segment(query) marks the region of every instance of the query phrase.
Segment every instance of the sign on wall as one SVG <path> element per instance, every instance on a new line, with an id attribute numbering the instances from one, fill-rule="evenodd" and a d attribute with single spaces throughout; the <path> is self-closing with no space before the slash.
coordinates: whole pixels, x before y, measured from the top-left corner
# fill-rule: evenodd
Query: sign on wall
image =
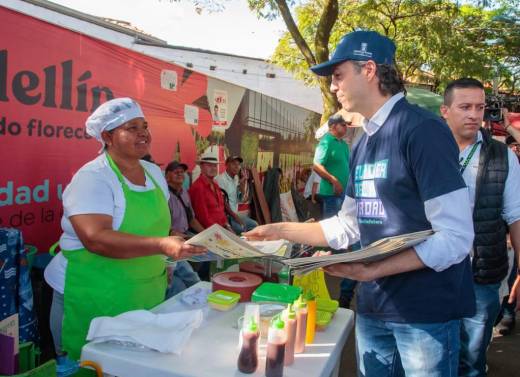
<path id="1" fill-rule="evenodd" d="M 60 233 L 61 195 L 75 171 L 87 162 L 95 158 L 100 145 L 86 134 L 84 124 L 87 117 L 100 104 L 114 97 L 132 97 L 141 105 L 152 131 L 152 153 L 155 161 L 166 164 L 174 157 L 179 145 L 182 160 L 192 167 L 196 158 L 195 133 L 206 138 L 213 127 L 213 117 L 208 107 L 199 107 L 207 93 L 207 76 L 101 41 L 88 37 L 4 8 L 0 7 L 0 79 L 0 227 L 14 227 L 22 229 L 26 242 L 36 244 L 43 251 L 58 239 Z"/>

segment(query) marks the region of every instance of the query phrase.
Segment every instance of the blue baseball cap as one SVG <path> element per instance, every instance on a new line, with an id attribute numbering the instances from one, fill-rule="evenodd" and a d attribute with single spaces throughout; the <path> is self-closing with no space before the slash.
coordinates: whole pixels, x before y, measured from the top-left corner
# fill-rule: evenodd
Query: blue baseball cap
<path id="1" fill-rule="evenodd" d="M 314 73 L 320 76 L 327 76 L 332 75 L 335 66 L 347 60 L 362 61 L 366 61 L 371 60 L 378 64 L 393 64 L 396 47 L 393 41 L 387 37 L 380 34 L 374 31 L 354 31 L 344 36 L 341 40 L 329 61 L 316 65 L 310 68 Z"/>

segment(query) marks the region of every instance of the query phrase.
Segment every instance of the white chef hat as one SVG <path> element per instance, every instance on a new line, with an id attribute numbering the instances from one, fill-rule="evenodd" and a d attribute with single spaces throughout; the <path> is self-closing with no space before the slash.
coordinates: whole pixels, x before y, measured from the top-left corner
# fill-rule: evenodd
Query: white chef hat
<path id="1" fill-rule="evenodd" d="M 144 115 L 138 103 L 132 99 L 127 97 L 113 99 L 102 104 L 90 115 L 86 121 L 86 132 L 97 140 L 103 145 L 103 149 L 105 145 L 101 135 L 103 131 L 109 131 L 114 129 L 135 118 L 144 117 Z"/>

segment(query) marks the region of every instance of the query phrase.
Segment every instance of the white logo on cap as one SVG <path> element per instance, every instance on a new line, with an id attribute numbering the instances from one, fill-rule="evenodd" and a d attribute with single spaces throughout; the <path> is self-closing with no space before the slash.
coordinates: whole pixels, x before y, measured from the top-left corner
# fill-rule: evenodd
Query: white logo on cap
<path id="1" fill-rule="evenodd" d="M 361 47 L 360 50 L 354 50 L 352 54 L 357 55 L 370 58 L 372 57 L 372 53 L 367 51 L 367 43 L 361 43 Z"/>

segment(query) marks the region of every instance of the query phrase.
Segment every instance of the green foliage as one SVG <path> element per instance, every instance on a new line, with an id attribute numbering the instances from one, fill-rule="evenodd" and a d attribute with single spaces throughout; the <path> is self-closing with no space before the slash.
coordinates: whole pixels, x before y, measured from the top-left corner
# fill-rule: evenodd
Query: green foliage
<path id="1" fill-rule="evenodd" d="M 438 91 L 442 90 L 448 81 L 458 77 L 471 76 L 489 83 L 498 74 L 500 89 L 513 91 L 520 81 L 520 32 L 518 0 L 491 2 L 496 6 L 492 9 L 481 8 L 482 4 L 472 5 L 468 4 L 462 5 L 454 1 L 442 0 L 403 0 L 399 1 L 379 0 L 339 0 L 339 16 L 329 40 L 331 52 L 344 34 L 357 29 L 371 29 L 386 35 L 395 41 L 398 47 L 396 61 L 398 68 L 407 80 L 430 83 Z M 273 61 L 292 72 L 296 78 L 304 80 L 308 84 L 317 84 L 316 77 L 309 71 L 307 63 L 290 35 L 286 33 L 281 39 L 273 56 Z M 317 25 L 321 12 L 321 0 L 310 0 L 295 8 L 294 12 L 299 30 L 313 52 Z"/>
<path id="2" fill-rule="evenodd" d="M 206 148 L 210 146 L 210 141 L 206 138 L 200 137 L 197 133 L 195 136 L 197 156 L 198 156 L 203 153 L 206 149 Z"/>
<path id="3" fill-rule="evenodd" d="M 338 18 L 338 0 L 317 0 L 315 5 L 312 9 L 316 11 L 314 18 L 308 19 L 308 23 L 303 22 L 304 18 L 298 17 L 302 21 L 299 25 L 295 22 L 292 9 L 296 5 L 296 0 L 248 0 L 249 6 L 260 17 L 272 18 L 280 15 L 283 19 L 287 27 L 290 38 L 286 38 L 286 49 L 291 50 L 291 41 L 294 41 L 294 46 L 303 58 L 304 66 L 309 66 L 321 63 L 327 60 L 329 55 L 329 43 L 332 30 Z M 321 77 L 316 79 L 322 93 L 323 105 L 324 110 L 322 115 L 322 119 L 326 119 L 339 108 L 339 104 L 335 96 L 329 91 L 330 85 L 330 77 Z M 296 13 L 299 13 L 299 9 L 306 10 L 307 6 L 296 6 Z M 312 38 L 306 38 L 306 34 L 311 34 Z M 310 39 L 315 43 L 309 43 Z M 292 68 L 296 69 L 295 64 Z"/>
<path id="4" fill-rule="evenodd" d="M 247 0 L 249 8 L 257 13 L 258 18 L 275 19 L 279 14 L 278 9 L 274 0 Z"/>
<path id="5" fill-rule="evenodd" d="M 256 164 L 259 146 L 259 141 L 258 134 L 251 132 L 246 131 L 242 134 L 241 147 L 241 156 L 244 160 L 244 163 L 249 166 L 252 166 Z"/>

